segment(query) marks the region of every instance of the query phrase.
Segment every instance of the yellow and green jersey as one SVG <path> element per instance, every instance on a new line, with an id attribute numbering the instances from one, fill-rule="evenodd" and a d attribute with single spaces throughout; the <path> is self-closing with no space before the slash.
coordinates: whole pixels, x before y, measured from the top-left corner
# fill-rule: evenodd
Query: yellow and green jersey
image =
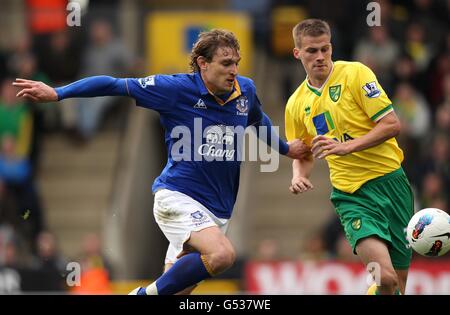
<path id="1" fill-rule="evenodd" d="M 393 111 L 392 103 L 378 82 L 373 72 L 366 66 L 358 62 L 336 61 L 327 80 L 319 90 L 311 86 L 306 79 L 297 89 L 288 101 L 285 114 L 286 136 L 289 141 L 298 138 L 309 144 L 316 135 L 323 135 L 343 142 L 363 136 L 371 130 L 381 118 Z M 332 155 L 325 157 L 329 165 L 331 182 L 334 187 L 345 192 L 352 193 L 361 187 L 367 181 L 392 172 L 400 168 L 404 156 L 394 137 L 376 146 L 344 156 Z"/>

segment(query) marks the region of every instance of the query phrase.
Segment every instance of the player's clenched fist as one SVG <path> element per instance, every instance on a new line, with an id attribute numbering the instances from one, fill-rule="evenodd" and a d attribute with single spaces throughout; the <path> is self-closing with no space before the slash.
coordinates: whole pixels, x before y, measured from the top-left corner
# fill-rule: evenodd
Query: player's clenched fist
<path id="1" fill-rule="evenodd" d="M 15 82 L 11 83 L 15 86 L 22 89 L 15 95 L 20 98 L 25 98 L 31 100 L 35 102 L 46 102 L 57 101 L 58 97 L 56 91 L 51 87 L 42 82 L 35 81 L 17 78 Z"/>
<path id="2" fill-rule="evenodd" d="M 293 159 L 301 159 L 306 157 L 310 155 L 311 153 L 311 148 L 302 141 L 298 139 L 293 140 L 288 142 L 289 148 L 289 152 L 288 150 L 287 156 Z"/>

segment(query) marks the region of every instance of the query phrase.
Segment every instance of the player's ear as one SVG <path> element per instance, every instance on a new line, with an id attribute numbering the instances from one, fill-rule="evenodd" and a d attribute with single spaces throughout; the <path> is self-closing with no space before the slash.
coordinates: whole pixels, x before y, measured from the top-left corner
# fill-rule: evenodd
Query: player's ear
<path id="1" fill-rule="evenodd" d="M 296 59 L 300 60 L 300 49 L 296 47 L 294 47 L 293 50 L 293 54 Z"/>
<path id="2" fill-rule="evenodd" d="M 207 66 L 207 62 L 205 57 L 204 56 L 201 56 L 197 57 L 197 65 L 199 66 L 200 70 L 206 70 Z"/>

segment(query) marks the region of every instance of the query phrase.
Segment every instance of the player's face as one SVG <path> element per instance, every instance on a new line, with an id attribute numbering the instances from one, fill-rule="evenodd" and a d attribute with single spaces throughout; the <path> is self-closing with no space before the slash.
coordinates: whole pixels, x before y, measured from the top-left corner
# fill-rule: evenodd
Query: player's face
<path id="1" fill-rule="evenodd" d="M 238 65 L 241 58 L 238 51 L 230 47 L 219 47 L 210 62 L 206 62 L 203 57 L 199 57 L 199 64 L 203 80 L 207 88 L 212 92 L 217 95 L 229 93 L 232 91 L 235 79 L 238 74 Z"/>
<path id="2" fill-rule="evenodd" d="M 328 76 L 332 67 L 332 62 L 331 58 L 332 52 L 332 46 L 330 42 L 330 36 L 324 34 L 318 37 L 306 36 L 301 37 L 301 47 L 294 48 L 294 54 L 295 58 L 300 59 L 309 77 L 313 81 L 323 82 Z"/>

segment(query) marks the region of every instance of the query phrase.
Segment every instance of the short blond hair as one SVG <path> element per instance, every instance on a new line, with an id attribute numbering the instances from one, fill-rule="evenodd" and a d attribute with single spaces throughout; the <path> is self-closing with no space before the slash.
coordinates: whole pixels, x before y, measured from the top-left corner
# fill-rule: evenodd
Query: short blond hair
<path id="1" fill-rule="evenodd" d="M 293 36 L 294 42 L 296 47 L 301 47 L 301 37 L 305 36 L 318 37 L 325 34 L 331 37 L 331 33 L 329 25 L 327 22 L 319 19 L 306 19 L 296 25 L 293 29 Z"/>

